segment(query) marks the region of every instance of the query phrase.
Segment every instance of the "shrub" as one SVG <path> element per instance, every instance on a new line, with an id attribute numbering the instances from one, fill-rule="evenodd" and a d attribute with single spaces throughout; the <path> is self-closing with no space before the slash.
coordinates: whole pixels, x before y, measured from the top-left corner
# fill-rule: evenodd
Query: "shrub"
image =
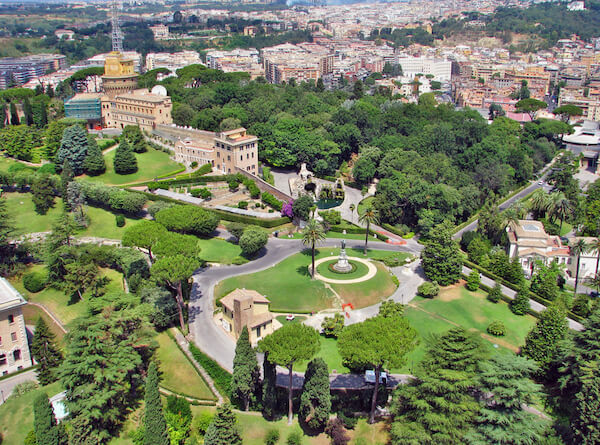
<path id="1" fill-rule="evenodd" d="M 239 239 L 242 235 L 244 231 L 247 227 L 247 225 L 240 223 L 235 222 L 231 222 L 226 225 L 226 228 L 228 232 L 232 234 L 235 238 Z"/>
<path id="2" fill-rule="evenodd" d="M 343 423 L 344 427 L 348 429 L 354 429 L 358 421 L 358 419 L 349 414 L 347 414 L 344 412 L 338 412 L 337 416 Z"/>
<path id="3" fill-rule="evenodd" d="M 238 208 L 243 209 L 247 209 L 248 207 L 248 202 L 246 201 L 242 201 L 238 202 Z"/>
<path id="4" fill-rule="evenodd" d="M 510 301 L 509 306 L 510 310 L 516 315 L 525 315 L 530 308 L 529 297 L 529 291 L 523 286 L 517 293 L 514 298 L 514 299 Z"/>
<path id="5" fill-rule="evenodd" d="M 472 270 L 468 276 L 466 284 L 466 288 L 470 291 L 473 292 L 479 289 L 480 283 L 480 276 L 478 272 L 474 270 Z"/>
<path id="6" fill-rule="evenodd" d="M 293 431 L 288 437 L 286 443 L 288 445 L 301 445 L 302 443 L 302 434 L 298 431 Z"/>
<path id="7" fill-rule="evenodd" d="M 504 324 L 500 321 L 493 321 L 487 328 L 487 332 L 492 335 L 497 336 L 504 336 L 506 332 L 506 329 Z"/>
<path id="8" fill-rule="evenodd" d="M 208 428 L 213 419 L 213 414 L 207 411 L 201 411 L 198 415 L 194 416 L 192 424 L 192 428 L 196 430 L 200 435 L 204 436 Z"/>
<path id="9" fill-rule="evenodd" d="M 268 240 L 268 234 L 262 229 L 258 227 L 254 226 L 248 226 L 244 231 L 240 238 L 238 243 L 241 248 L 244 255 L 249 257 L 252 256 L 265 246 Z"/>
<path id="10" fill-rule="evenodd" d="M 274 445 L 278 442 L 280 438 L 280 434 L 278 429 L 270 429 L 267 433 L 265 437 L 265 444 L 268 445 Z"/>
<path id="11" fill-rule="evenodd" d="M 114 211 L 130 214 L 137 214 L 142 210 L 147 200 L 144 194 L 127 191 L 119 188 L 106 186 L 102 184 L 92 183 L 82 181 L 77 183 L 79 183 L 84 194 L 89 204 L 107 207 Z"/>
<path id="12" fill-rule="evenodd" d="M 208 188 L 197 188 L 190 191 L 191 195 L 195 197 L 199 197 L 206 200 L 210 199 L 212 196 L 212 194 Z"/>
<path id="13" fill-rule="evenodd" d="M 215 214 L 202 208 L 190 205 L 176 205 L 176 206 L 159 211 L 156 215 L 155 219 L 169 230 L 188 234 L 192 234 L 200 236 L 209 236 L 216 228 L 218 223 L 218 219 Z"/>
<path id="14" fill-rule="evenodd" d="M 168 208 L 172 207 L 177 204 L 163 201 L 155 201 L 157 202 L 153 202 L 148 206 L 147 210 L 150 215 L 154 218 L 159 211 Z"/>
<path id="15" fill-rule="evenodd" d="M 330 211 L 325 211 L 319 212 L 319 214 L 329 226 L 337 225 L 341 224 L 341 212 L 336 210 L 328 210 Z"/>
<path id="16" fill-rule="evenodd" d="M 499 283 L 496 283 L 494 287 L 492 288 L 488 294 L 487 299 L 492 302 L 497 304 L 500 300 L 502 296 L 502 292 L 501 287 Z"/>
<path id="17" fill-rule="evenodd" d="M 220 392 L 225 395 L 229 395 L 230 393 L 231 374 L 225 370 L 214 361 L 197 348 L 194 344 L 190 344 L 190 351 L 195 359 L 206 371 L 211 376 Z"/>
<path id="18" fill-rule="evenodd" d="M 45 288 L 47 284 L 48 278 L 47 273 L 43 272 L 31 272 L 23 276 L 23 287 L 30 292 L 35 293 L 39 292 Z"/>
<path id="19" fill-rule="evenodd" d="M 426 298 L 432 298 L 436 297 L 439 293 L 440 288 L 437 282 L 425 282 L 420 285 L 417 292 L 421 297 Z"/>
<path id="20" fill-rule="evenodd" d="M 229 186 L 229 190 L 233 192 L 238 190 L 239 186 L 239 183 L 235 180 L 231 180 L 233 181 L 229 181 L 228 186 Z"/>
<path id="21" fill-rule="evenodd" d="M 193 173 L 193 176 L 201 176 L 206 174 L 212 172 L 212 167 L 211 165 L 207 163 L 208 164 L 203 164 L 200 168 Z M 194 168 L 193 165 L 192 168 Z"/>
<path id="22" fill-rule="evenodd" d="M 571 310 L 574 313 L 583 317 L 587 317 L 590 313 L 590 309 L 589 300 L 588 296 L 584 294 L 579 294 L 574 301 Z"/>
<path id="23" fill-rule="evenodd" d="M 14 399 L 22 396 L 38 388 L 38 384 L 33 381 L 26 381 L 16 385 L 12 391 L 9 397 L 10 399 Z"/>
<path id="24" fill-rule="evenodd" d="M 118 213 L 115 217 L 117 227 L 123 227 L 125 224 L 125 219 L 123 215 L 119 214 Z"/>
<path id="25" fill-rule="evenodd" d="M 393 256 L 386 257 L 382 260 L 385 265 L 389 267 L 398 267 L 403 265 L 407 263 L 398 256 L 391 255 Z"/>
<path id="26" fill-rule="evenodd" d="M 276 210 L 281 211 L 283 204 L 283 202 L 274 197 L 271 193 L 267 192 L 263 192 L 261 195 L 261 199 L 263 202 Z"/>
<path id="27" fill-rule="evenodd" d="M 255 199 L 260 197 L 260 189 L 256 185 L 254 181 L 248 178 L 244 178 L 243 183 L 244 185 L 247 189 L 250 194 L 251 198 Z"/>
<path id="28" fill-rule="evenodd" d="M 314 206 L 314 202 L 312 198 L 308 195 L 302 195 L 292 203 L 292 208 L 294 216 L 299 218 L 303 220 L 308 220 L 310 213 L 311 208 Z"/>
<path id="29" fill-rule="evenodd" d="M 191 168 L 196 168 L 198 165 L 199 164 L 195 161 L 193 161 L 190 165 Z"/>
<path id="30" fill-rule="evenodd" d="M 342 421 L 338 418 L 334 418 L 329 421 L 325 429 L 325 433 L 331 438 L 331 445 L 346 445 L 351 440 L 347 433 L 345 429 Z"/>
<path id="31" fill-rule="evenodd" d="M 341 313 L 337 313 L 332 317 L 326 317 L 323 321 L 321 325 L 323 332 L 326 337 L 332 337 L 337 338 L 341 332 L 344 326 L 344 317 Z"/>
<path id="32" fill-rule="evenodd" d="M 47 163 L 43 165 L 37 170 L 38 175 L 39 174 L 56 174 L 56 167 L 54 163 Z"/>

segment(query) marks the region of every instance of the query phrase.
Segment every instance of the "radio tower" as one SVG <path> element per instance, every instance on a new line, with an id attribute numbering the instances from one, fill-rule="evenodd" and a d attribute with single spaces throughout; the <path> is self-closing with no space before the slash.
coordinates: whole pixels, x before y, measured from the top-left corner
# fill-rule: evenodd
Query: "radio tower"
<path id="1" fill-rule="evenodd" d="M 111 13 L 112 35 L 112 51 L 117 52 L 123 52 L 123 37 L 122 33 L 120 29 L 119 20 L 119 5 L 118 1 L 113 1 L 111 4 Z"/>

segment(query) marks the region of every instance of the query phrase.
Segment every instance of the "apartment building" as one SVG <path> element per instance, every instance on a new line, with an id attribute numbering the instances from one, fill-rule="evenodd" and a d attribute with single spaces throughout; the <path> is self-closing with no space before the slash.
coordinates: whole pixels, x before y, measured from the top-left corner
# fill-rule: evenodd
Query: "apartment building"
<path id="1" fill-rule="evenodd" d="M 147 71 L 159 68 L 166 68 L 173 72 L 188 65 L 197 64 L 202 64 L 202 61 L 198 52 L 194 51 L 180 51 L 182 52 L 168 53 L 148 53 L 146 56 L 146 67 Z"/>
<path id="2" fill-rule="evenodd" d="M 66 68 L 67 64 L 66 56 L 58 54 L 40 54 L 16 58 L 0 58 L 0 89 L 5 89 L 14 86 L 20 86 L 35 78 L 42 76 L 47 72 Z"/>
<path id="3" fill-rule="evenodd" d="M 32 366 L 32 359 L 30 354 L 25 321 L 22 312 L 22 308 L 27 302 L 19 293 L 8 281 L 0 277 L 0 375 L 6 375 Z"/>

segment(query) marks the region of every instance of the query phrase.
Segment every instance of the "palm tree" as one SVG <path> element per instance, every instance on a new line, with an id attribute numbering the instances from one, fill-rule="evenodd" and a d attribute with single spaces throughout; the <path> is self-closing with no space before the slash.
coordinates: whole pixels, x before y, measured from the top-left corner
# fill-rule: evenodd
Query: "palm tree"
<path id="1" fill-rule="evenodd" d="M 534 191 L 531 196 L 530 206 L 530 210 L 534 212 L 536 219 L 545 214 L 548 209 L 550 202 L 549 195 L 541 188 Z"/>
<path id="2" fill-rule="evenodd" d="M 308 221 L 308 222 L 302 232 L 302 240 L 303 244 L 311 247 L 312 253 L 312 261 L 311 278 L 314 279 L 315 271 L 315 250 L 316 244 L 322 241 L 326 238 L 325 232 L 321 223 L 313 218 Z"/>
<path id="3" fill-rule="evenodd" d="M 570 202 L 564 194 L 563 192 L 559 192 L 551 195 L 552 200 L 551 205 L 549 209 L 554 219 L 559 218 L 561 222 L 559 231 L 559 235 L 561 234 L 563 222 L 568 216 L 572 211 L 572 207 Z"/>
<path id="4" fill-rule="evenodd" d="M 503 212 L 504 222 L 505 227 L 511 223 L 518 224 L 518 221 L 524 218 L 527 212 L 524 206 L 520 203 L 515 203 Z"/>
<path id="5" fill-rule="evenodd" d="M 364 255 L 367 255 L 367 247 L 370 225 L 378 223 L 379 216 L 378 211 L 369 205 L 363 212 L 359 217 L 359 222 L 365 224 L 366 224 L 366 231 L 364 251 Z"/>
<path id="6" fill-rule="evenodd" d="M 589 251 L 589 247 L 587 243 L 586 243 L 584 239 L 580 239 L 571 247 L 571 253 L 577 257 L 576 273 L 575 282 L 574 296 L 576 296 L 579 277 L 580 259 L 581 255 Z"/>
<path id="7" fill-rule="evenodd" d="M 355 209 L 356 208 L 354 204 L 350 204 L 349 208 L 351 212 L 351 222 L 353 222 L 353 213 Z"/>

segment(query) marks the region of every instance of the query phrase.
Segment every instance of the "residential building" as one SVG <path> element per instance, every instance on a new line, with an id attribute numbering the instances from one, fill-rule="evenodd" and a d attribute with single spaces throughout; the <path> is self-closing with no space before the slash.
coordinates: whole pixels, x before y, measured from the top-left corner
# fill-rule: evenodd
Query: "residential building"
<path id="1" fill-rule="evenodd" d="M 586 278 L 593 278 L 598 270 L 598 251 L 592 248 L 592 249 L 582 253 L 579 259 L 579 279 L 580 281 Z M 591 237 L 570 237 L 568 240 L 571 247 L 575 245 L 579 240 L 583 240 L 588 246 L 596 243 L 598 239 Z M 577 257 L 571 253 L 571 257 L 567 269 L 568 274 L 573 278 L 575 278 L 577 270 Z"/>
<path id="2" fill-rule="evenodd" d="M 66 68 L 67 62 L 65 55 L 55 54 L 38 54 L 16 58 L 0 58 L 0 89 L 5 89 L 14 86 L 20 86 L 26 83 L 32 79 L 43 75 L 50 71 L 55 71 L 61 69 Z"/>
<path id="3" fill-rule="evenodd" d="M 198 52 L 194 51 L 180 51 L 182 52 L 170 53 L 148 53 L 146 57 L 146 69 L 151 70 L 159 68 L 166 68 L 173 72 L 188 65 L 197 64 L 202 64 L 202 61 Z"/>
<path id="4" fill-rule="evenodd" d="M 25 321 L 22 312 L 22 308 L 27 302 L 19 293 L 6 279 L 0 277 L 0 371 L 1 375 L 6 375 L 32 366 L 32 361 L 29 349 Z"/>
<path id="5" fill-rule="evenodd" d="M 255 344 L 261 339 L 274 331 L 273 321 L 274 317 L 269 310 L 269 300 L 264 296 L 253 290 L 241 289 L 236 289 L 220 300 L 222 311 L 220 322 L 223 329 L 237 340 L 244 326 L 247 327 L 251 344 Z"/>
<path id="6" fill-rule="evenodd" d="M 162 40 L 169 39 L 170 37 L 169 30 L 168 26 L 167 26 L 163 24 L 159 24 L 154 26 L 150 26 L 150 30 L 153 32 L 155 41 L 156 40 Z"/>
<path id="7" fill-rule="evenodd" d="M 546 265 L 555 260 L 560 264 L 568 264 L 570 255 L 568 246 L 563 246 L 560 237 L 547 234 L 542 223 L 538 221 L 530 220 L 519 220 L 516 222 L 511 222 L 507 228 L 507 232 L 509 241 L 509 258 L 518 257 L 524 271 L 529 275 L 533 269 L 536 261 L 541 261 Z"/>
<path id="8" fill-rule="evenodd" d="M 56 37 L 60 40 L 64 39 L 65 40 L 74 40 L 74 36 L 75 32 L 71 30 L 63 29 L 58 29 L 54 32 Z"/>

